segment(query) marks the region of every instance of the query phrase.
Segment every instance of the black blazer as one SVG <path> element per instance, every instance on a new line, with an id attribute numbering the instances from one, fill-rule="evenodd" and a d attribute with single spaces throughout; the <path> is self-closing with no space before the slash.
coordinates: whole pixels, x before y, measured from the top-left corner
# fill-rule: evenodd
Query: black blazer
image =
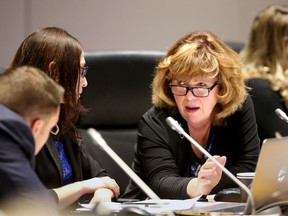
<path id="1" fill-rule="evenodd" d="M 188 183 L 194 176 L 191 172 L 191 165 L 198 163 L 204 163 L 204 161 L 198 161 L 193 151 L 190 143 L 176 132 L 171 129 L 166 122 L 166 119 L 169 115 L 168 110 L 158 109 L 154 107 L 144 114 L 140 122 L 138 132 L 138 139 L 135 150 L 135 158 L 132 166 L 134 170 L 155 192 L 160 198 L 183 199 L 188 198 L 186 190 Z M 242 108 L 226 119 L 225 125 L 216 127 L 212 127 L 210 134 L 210 141 L 212 136 L 214 137 L 210 154 L 214 155 L 227 156 L 227 161 L 225 167 L 235 175 L 239 172 L 254 172 L 259 154 L 259 140 L 252 101 L 250 97 L 248 97 Z M 131 180 L 123 196 L 126 198 L 136 198 L 143 199 L 147 197 Z M 224 174 L 219 183 L 211 192 L 216 193 L 225 188 L 236 187 L 237 185 Z M 187 133 L 188 127 L 186 121 L 179 115 L 171 116 L 180 123 Z"/>
<path id="2" fill-rule="evenodd" d="M 32 208 L 31 204 L 37 206 L 38 200 L 42 201 L 46 200 L 45 206 L 49 209 L 48 206 L 54 206 L 56 210 L 56 202 L 52 198 L 45 187 L 38 178 L 34 170 L 34 160 L 35 142 L 30 128 L 21 116 L 4 106 L 0 104 L 0 208 L 3 208 L 2 204 L 10 198 L 16 198 L 21 200 L 21 202 L 28 200 L 27 205 L 23 205 L 23 207 Z M 16 201 L 13 205 L 17 205 Z"/>
<path id="3" fill-rule="evenodd" d="M 50 189 L 56 188 L 64 186 L 63 173 L 62 165 L 60 159 L 57 149 L 54 144 L 54 140 L 60 138 L 51 134 L 46 144 L 39 153 L 36 158 L 36 172 L 39 177 L 45 186 Z M 67 136 L 63 136 L 63 145 L 72 168 L 74 182 L 83 180 L 88 179 L 94 177 L 98 177 L 107 176 L 106 171 L 100 167 L 99 163 L 90 156 L 83 145 L 83 149 L 79 148 L 78 144 L 72 142 Z"/>
<path id="4" fill-rule="evenodd" d="M 257 123 L 258 127 L 258 134 L 262 144 L 263 140 L 267 138 L 271 138 L 275 137 L 275 133 L 276 131 L 280 132 L 283 136 L 288 136 L 288 124 L 282 120 L 275 114 L 275 111 L 278 107 L 286 113 L 288 113 L 288 111 L 281 96 L 278 92 L 272 90 L 271 86 L 268 80 L 257 78 L 253 78 L 246 81 L 248 86 L 252 88 L 250 92 L 251 97 L 253 101 L 256 118 Z"/>

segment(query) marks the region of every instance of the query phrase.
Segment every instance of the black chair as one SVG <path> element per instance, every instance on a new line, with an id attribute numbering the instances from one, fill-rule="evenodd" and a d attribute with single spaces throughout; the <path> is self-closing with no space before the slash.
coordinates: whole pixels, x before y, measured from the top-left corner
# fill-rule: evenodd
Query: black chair
<path id="1" fill-rule="evenodd" d="M 240 52 L 243 48 L 245 44 L 241 42 L 231 41 L 224 41 L 227 45 L 235 51 L 235 52 L 240 53 Z"/>
<path id="2" fill-rule="evenodd" d="M 110 147 L 130 166 L 134 157 L 134 146 L 136 142 L 138 124 L 141 117 L 151 106 L 151 90 L 150 86 L 152 81 L 155 68 L 165 53 L 160 51 L 97 51 L 93 52 L 85 52 L 86 63 L 89 67 L 89 71 L 87 75 L 88 85 L 81 96 L 82 105 L 91 110 L 79 118 L 78 126 L 82 129 L 81 132 L 89 151 L 92 156 L 98 160 L 102 167 L 106 169 L 110 177 L 114 178 L 121 188 L 122 194 L 129 181 L 129 177 L 123 171 L 101 148 L 91 144 L 91 139 L 87 134 L 86 129 L 91 127 L 99 131 Z"/>
<path id="3" fill-rule="evenodd" d="M 4 73 L 6 69 L 1 67 L 0 68 L 0 75 Z"/>

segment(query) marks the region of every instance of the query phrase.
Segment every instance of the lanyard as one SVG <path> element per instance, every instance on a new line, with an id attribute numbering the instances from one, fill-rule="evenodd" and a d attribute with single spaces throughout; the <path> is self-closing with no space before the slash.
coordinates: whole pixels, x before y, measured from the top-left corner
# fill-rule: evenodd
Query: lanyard
<path id="1" fill-rule="evenodd" d="M 208 158 L 205 154 L 203 157 L 203 158 L 200 163 L 197 163 L 195 160 L 195 164 L 192 164 L 191 167 L 191 174 L 196 177 L 197 177 L 199 171 L 202 165 Z M 208 146 L 206 150 L 210 153 L 211 151 L 214 140 L 214 134 L 212 134 L 210 141 L 208 144 Z"/>

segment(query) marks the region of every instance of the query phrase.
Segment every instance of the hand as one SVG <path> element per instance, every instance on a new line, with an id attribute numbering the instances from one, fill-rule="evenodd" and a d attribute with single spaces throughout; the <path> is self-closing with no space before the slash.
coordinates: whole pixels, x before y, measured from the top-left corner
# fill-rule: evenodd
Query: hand
<path id="1" fill-rule="evenodd" d="M 199 196 L 200 195 L 205 195 L 209 194 L 214 187 L 218 184 L 221 178 L 222 174 L 222 170 L 210 159 L 208 159 L 201 167 L 197 178 L 192 179 L 189 183 L 187 187 L 187 194 L 191 197 Z M 218 162 L 224 166 L 226 162 L 226 158 L 225 156 L 219 157 L 221 156 L 213 156 Z"/>
<path id="2" fill-rule="evenodd" d="M 110 178 L 111 177 L 97 177 L 87 180 L 85 180 L 81 182 L 83 188 L 84 187 L 87 191 L 87 193 L 93 193 L 100 189 L 104 188 L 108 189 L 112 191 L 112 197 L 118 198 L 116 197 L 118 197 L 120 193 L 120 189 L 118 185 L 115 180 Z"/>
<path id="3" fill-rule="evenodd" d="M 279 133 L 281 132 L 276 131 L 275 134 L 275 138 L 282 138 L 283 136 Z"/>
<path id="4" fill-rule="evenodd" d="M 94 196 L 93 197 L 90 201 L 90 204 L 92 204 L 100 202 L 109 202 L 111 201 L 113 196 L 113 192 L 109 189 L 105 188 L 100 188 L 102 189 L 99 189 L 94 192 Z"/>

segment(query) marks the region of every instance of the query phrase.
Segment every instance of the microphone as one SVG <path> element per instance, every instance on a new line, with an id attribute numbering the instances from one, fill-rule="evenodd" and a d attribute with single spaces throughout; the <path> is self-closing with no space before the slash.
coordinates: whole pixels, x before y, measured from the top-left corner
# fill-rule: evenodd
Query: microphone
<path id="1" fill-rule="evenodd" d="M 152 199 L 160 199 L 152 190 L 126 163 L 110 148 L 99 132 L 92 128 L 89 128 L 87 131 L 88 133 L 93 139 L 95 145 L 99 144 L 104 151 L 116 162 L 131 179 L 141 188 L 146 195 Z"/>
<path id="2" fill-rule="evenodd" d="M 288 117 L 285 113 L 284 111 L 283 111 L 279 108 L 278 107 L 275 111 L 276 115 L 281 119 L 287 123 L 288 123 Z"/>
<path id="3" fill-rule="evenodd" d="M 88 134 L 92 137 L 94 145 L 99 145 L 123 170 L 138 186 L 138 187 L 142 189 L 145 194 L 152 199 L 160 199 L 158 195 L 137 175 L 117 154 L 112 150 L 103 138 L 100 133 L 93 128 L 90 128 L 87 130 Z M 175 214 L 170 210 L 166 210 L 166 212 L 167 216 L 175 216 Z M 125 213 L 125 215 L 134 214 L 133 212 L 127 212 L 129 213 Z M 161 202 L 160 205 L 161 207 Z"/>
<path id="4" fill-rule="evenodd" d="M 166 123 L 170 126 L 172 130 L 174 130 L 185 137 L 188 140 L 200 151 L 206 156 L 214 162 L 225 174 L 239 186 L 246 192 L 248 196 L 247 202 L 248 204 L 250 200 L 251 211 L 252 215 L 255 215 L 256 212 L 255 207 L 255 202 L 252 194 L 248 187 L 245 185 L 238 179 L 228 170 L 220 163 L 208 152 L 190 136 L 188 135 L 176 120 L 175 120 L 171 117 L 167 117 L 166 119 Z M 246 210 L 244 211 L 247 211 L 247 207 L 246 205 Z"/>

